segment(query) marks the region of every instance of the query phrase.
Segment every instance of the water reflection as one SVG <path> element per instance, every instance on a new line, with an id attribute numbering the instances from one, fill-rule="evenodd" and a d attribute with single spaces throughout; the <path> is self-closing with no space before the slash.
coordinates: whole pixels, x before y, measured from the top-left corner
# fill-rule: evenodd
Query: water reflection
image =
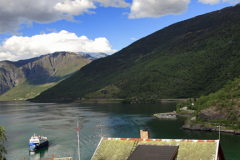
<path id="1" fill-rule="evenodd" d="M 29 150 L 29 156 L 30 160 L 38 160 L 44 157 L 45 153 L 49 152 L 48 151 L 48 146 L 37 150 Z"/>

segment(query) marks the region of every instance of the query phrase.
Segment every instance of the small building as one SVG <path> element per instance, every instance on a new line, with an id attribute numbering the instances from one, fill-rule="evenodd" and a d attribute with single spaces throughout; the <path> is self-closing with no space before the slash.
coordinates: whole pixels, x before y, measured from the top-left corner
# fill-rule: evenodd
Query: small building
<path id="1" fill-rule="evenodd" d="M 148 137 L 143 138 L 142 136 L 148 135 L 149 131 L 145 131 L 141 130 L 141 138 L 102 138 L 96 150 L 93 155 L 91 160 L 201 160 L 199 159 L 206 160 L 225 160 L 222 148 L 219 140 L 200 140 L 178 139 L 148 139 Z"/>

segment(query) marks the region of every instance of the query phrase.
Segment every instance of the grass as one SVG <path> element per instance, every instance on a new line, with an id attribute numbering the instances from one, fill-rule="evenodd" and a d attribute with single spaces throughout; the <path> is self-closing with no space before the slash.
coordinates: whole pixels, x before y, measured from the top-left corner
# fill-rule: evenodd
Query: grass
<path id="1" fill-rule="evenodd" d="M 34 85 L 28 83 L 28 82 L 24 82 L 19 85 L 13 88 L 7 92 L 0 96 L 0 101 L 17 100 L 25 100 L 30 99 L 35 97 L 45 90 L 57 84 L 55 83 L 48 83 L 41 85 Z"/>
<path id="2" fill-rule="evenodd" d="M 151 145 L 175 145 L 173 146 L 179 145 L 179 149 L 177 155 L 177 160 L 194 159 L 213 159 L 215 158 L 217 143 L 215 142 L 189 142 L 163 141 L 139 141 L 138 145 L 142 144 Z M 98 159 L 107 160 L 123 159 L 127 159 L 130 154 L 131 151 L 134 143 L 134 141 L 114 140 L 103 140 L 98 149 L 93 159 L 94 160 Z"/>
<path id="3" fill-rule="evenodd" d="M 118 95 L 120 91 L 121 90 L 117 87 L 112 85 L 108 85 L 110 86 L 107 86 L 95 92 L 88 94 L 87 94 L 83 97 L 86 99 L 100 99 L 102 98 L 107 99 L 114 98 L 118 97 Z"/>

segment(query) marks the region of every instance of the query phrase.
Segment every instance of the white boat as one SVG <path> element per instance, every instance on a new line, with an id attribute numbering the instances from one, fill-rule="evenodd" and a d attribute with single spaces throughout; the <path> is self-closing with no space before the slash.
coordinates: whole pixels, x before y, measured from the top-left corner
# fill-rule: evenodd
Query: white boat
<path id="1" fill-rule="evenodd" d="M 49 145 L 49 141 L 48 141 L 47 137 L 42 136 L 38 135 L 35 135 L 35 132 L 34 134 L 29 140 L 29 149 L 32 150 L 41 148 Z"/>

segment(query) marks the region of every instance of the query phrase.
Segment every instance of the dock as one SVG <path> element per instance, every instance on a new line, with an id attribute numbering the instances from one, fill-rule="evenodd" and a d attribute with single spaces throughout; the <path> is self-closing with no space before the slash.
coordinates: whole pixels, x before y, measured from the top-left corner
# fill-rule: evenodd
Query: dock
<path id="1" fill-rule="evenodd" d="M 160 119 L 175 119 L 173 120 L 177 119 L 176 114 L 176 112 L 169 112 L 165 113 L 157 113 L 152 115 Z"/>

